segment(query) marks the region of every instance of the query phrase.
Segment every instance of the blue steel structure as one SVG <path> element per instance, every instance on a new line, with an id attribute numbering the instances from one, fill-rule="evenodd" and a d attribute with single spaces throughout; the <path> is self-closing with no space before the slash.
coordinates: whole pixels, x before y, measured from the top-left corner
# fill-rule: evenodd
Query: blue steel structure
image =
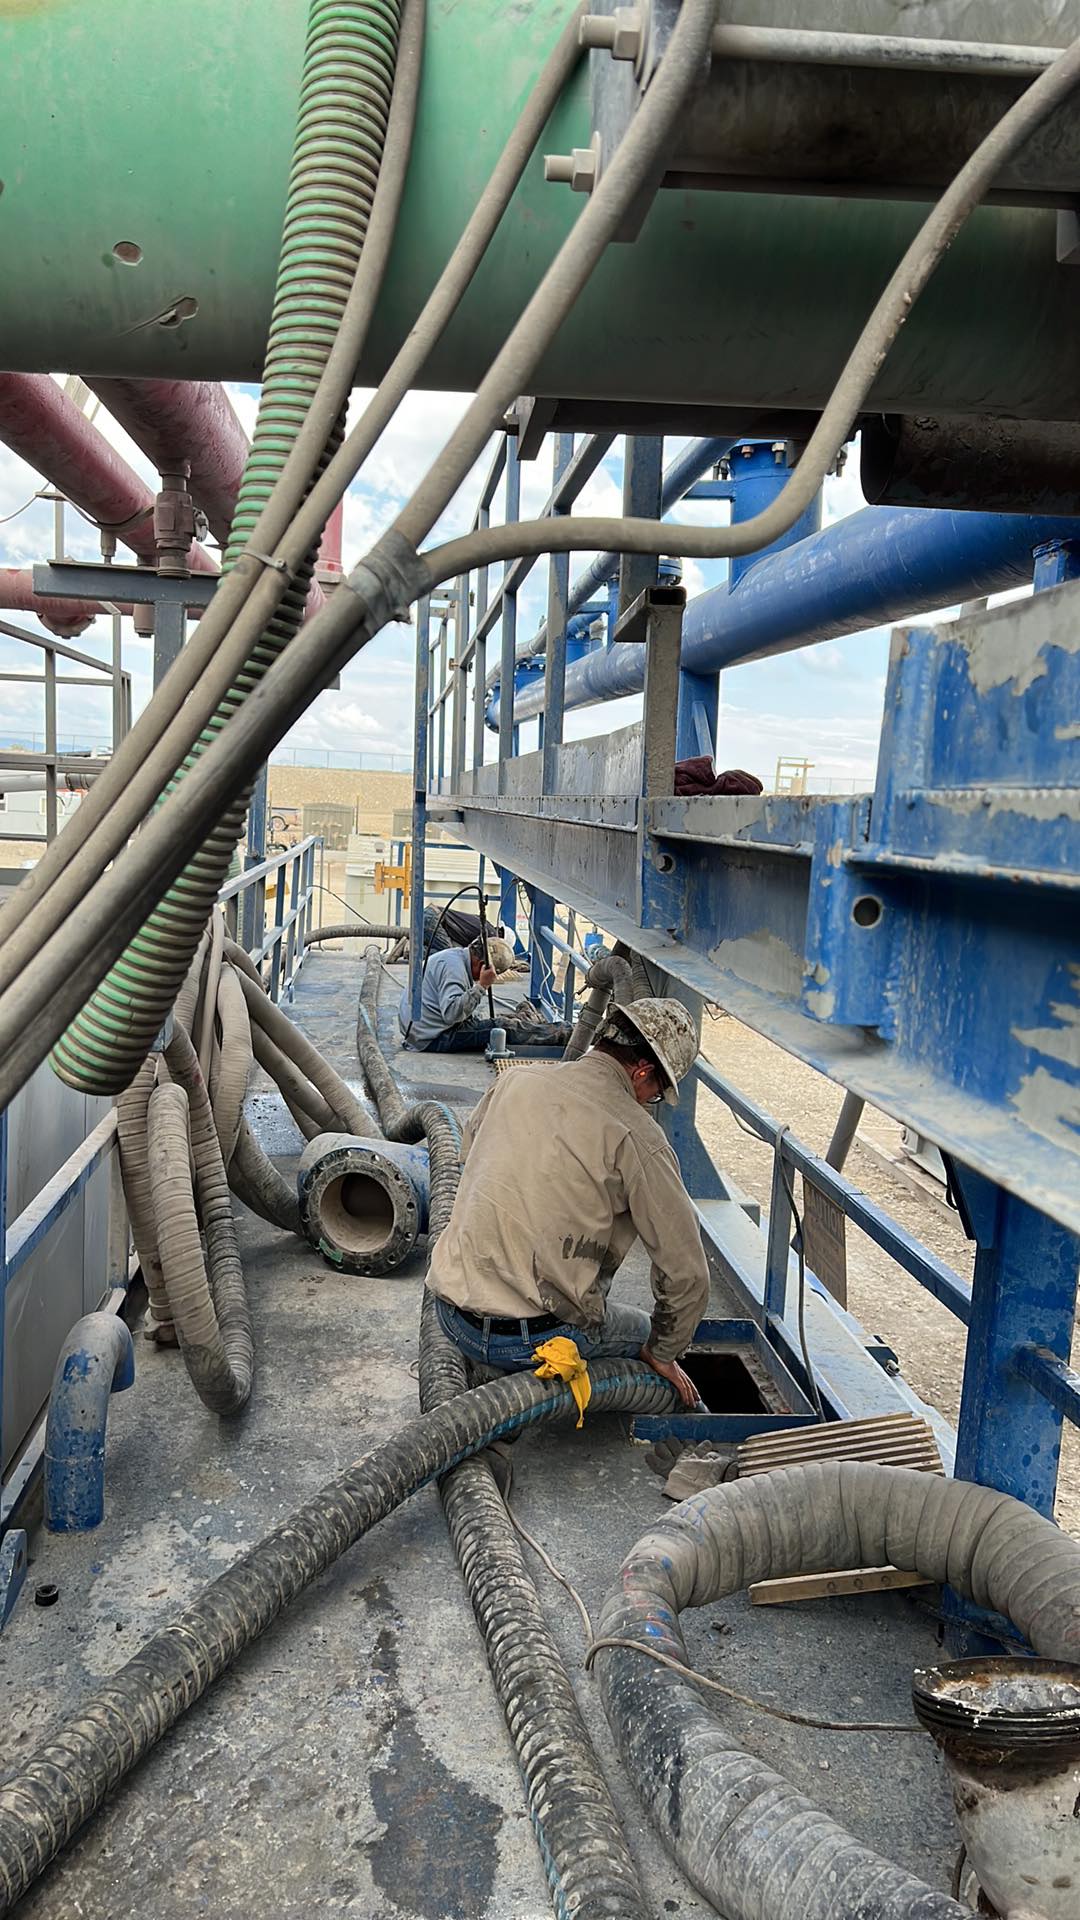
<path id="1" fill-rule="evenodd" d="M 804 522 L 780 549 L 734 569 L 732 580 L 686 606 L 648 580 L 606 643 L 568 661 L 566 631 L 578 604 L 553 562 L 544 669 L 503 702 L 469 642 L 455 644 L 455 681 L 428 682 L 427 611 L 418 623 L 417 822 L 433 808 L 528 892 L 541 968 L 548 965 L 556 901 L 640 954 L 656 989 L 719 1006 L 942 1148 L 976 1253 L 972 1288 L 700 1058 L 671 1129 L 713 1264 L 768 1352 L 796 1386 L 790 1409 L 807 1418 L 810 1387 L 799 1342 L 789 1183 L 798 1171 L 968 1327 L 964 1388 L 957 1434 L 933 1417 L 944 1459 L 959 1472 L 1053 1512 L 1062 1421 L 1080 1422 L 1080 1379 L 1069 1368 L 1080 1254 L 1080 611 L 1074 521 L 867 508 L 825 531 Z M 674 759 L 714 747 L 717 677 L 722 666 L 915 615 L 893 636 L 875 790 L 856 797 L 676 798 Z M 827 1415 L 843 1418 L 920 1405 L 852 1318 L 810 1274 L 805 1304 L 811 1366 Z M 719 1097 L 775 1149 L 773 1201 L 766 1231 L 755 1227 L 702 1146 L 694 1111 L 699 1093 Z M 751 442 L 741 470 L 755 485 L 754 506 L 739 498 L 740 455 L 696 496 L 730 501 L 740 518 L 784 481 L 788 451 Z M 569 706 L 644 691 L 642 723 L 581 742 L 561 738 Z M 494 595 L 483 585 L 486 631 L 502 618 L 500 685 L 520 666 L 516 600 L 529 566 L 512 563 Z M 917 615 L 959 599 L 1034 582 L 1035 595 L 943 625 L 917 624 Z M 473 702 L 473 764 L 448 766 L 441 745 L 448 702 Z M 595 470 L 594 447 L 563 442 L 548 510 L 565 510 L 576 471 Z M 543 749 L 520 752 L 520 724 L 543 715 Z M 518 473 L 512 439 L 493 467 L 487 509 L 501 473 Z M 581 577 L 588 594 L 612 574 L 609 554 Z M 489 734 L 486 760 L 474 716 L 484 703 Z"/>

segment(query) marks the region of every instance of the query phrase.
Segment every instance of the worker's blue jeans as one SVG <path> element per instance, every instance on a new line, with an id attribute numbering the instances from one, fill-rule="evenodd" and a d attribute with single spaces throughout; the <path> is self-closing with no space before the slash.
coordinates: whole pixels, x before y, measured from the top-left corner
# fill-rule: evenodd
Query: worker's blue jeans
<path id="1" fill-rule="evenodd" d="M 439 1299 L 436 1310 L 444 1332 L 476 1367 L 502 1372 L 532 1369 L 535 1359 L 535 1349 L 551 1339 L 562 1336 L 572 1339 L 585 1360 L 637 1357 L 649 1338 L 651 1327 L 650 1316 L 643 1310 L 608 1299 L 602 1323 L 589 1329 L 563 1324 L 533 1332 L 527 1319 L 520 1321 L 520 1334 L 486 1332 L 463 1317 L 453 1305 Z"/>
<path id="2" fill-rule="evenodd" d="M 483 1052 L 488 1048 L 492 1031 L 498 1027 L 504 1028 L 509 1047 L 564 1047 L 571 1035 L 569 1025 L 532 1022 L 515 1023 L 510 1017 L 502 1020 L 469 1020 L 447 1029 L 428 1043 L 415 1043 L 418 1050 L 433 1052 Z"/>

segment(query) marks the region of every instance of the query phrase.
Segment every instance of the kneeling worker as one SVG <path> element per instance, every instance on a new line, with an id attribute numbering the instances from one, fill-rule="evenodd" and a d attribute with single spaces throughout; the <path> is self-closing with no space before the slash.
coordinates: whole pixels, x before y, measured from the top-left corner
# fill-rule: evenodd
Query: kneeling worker
<path id="1" fill-rule="evenodd" d="M 476 1017 L 476 1011 L 487 989 L 493 986 L 498 976 L 513 969 L 514 957 L 508 942 L 490 936 L 486 947 L 491 964 L 486 966 L 483 937 L 478 936 L 466 947 L 453 946 L 427 955 L 422 982 L 420 1015 L 412 1019 L 408 987 L 402 995 L 399 1007 L 399 1024 L 405 1045 L 418 1050 L 441 1052 L 484 1052 L 494 1026 L 505 1028 L 509 1046 L 566 1046 L 571 1028 L 538 1021 L 515 1021 L 512 1013 L 494 1020 Z"/>
<path id="2" fill-rule="evenodd" d="M 444 1331 L 471 1361 L 506 1372 L 532 1367 L 535 1348 L 558 1334 L 572 1337 L 584 1358 L 639 1357 L 676 1388 L 687 1407 L 698 1405 L 696 1388 L 678 1363 L 705 1311 L 709 1290 L 708 1271 L 696 1216 L 670 1144 L 648 1108 L 662 1098 L 677 1105 L 677 1084 L 696 1058 L 697 1036 L 691 1014 L 676 1000 L 641 998 L 613 1012 L 592 1049 L 578 1061 L 504 1074 L 480 1102 L 463 1133 L 461 1181 L 448 1225 L 434 1246 L 428 1278 Z M 651 1257 L 652 1313 L 609 1299 L 611 1279 L 638 1237 Z"/>

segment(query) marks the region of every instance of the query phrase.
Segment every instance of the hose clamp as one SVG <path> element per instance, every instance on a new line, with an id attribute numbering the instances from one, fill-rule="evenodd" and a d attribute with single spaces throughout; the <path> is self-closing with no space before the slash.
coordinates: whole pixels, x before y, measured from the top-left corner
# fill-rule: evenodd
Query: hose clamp
<path id="1" fill-rule="evenodd" d="M 254 559 L 264 566 L 289 577 L 292 571 L 289 565 L 284 559 L 266 554 L 248 545 L 244 550 L 245 554 Z"/>

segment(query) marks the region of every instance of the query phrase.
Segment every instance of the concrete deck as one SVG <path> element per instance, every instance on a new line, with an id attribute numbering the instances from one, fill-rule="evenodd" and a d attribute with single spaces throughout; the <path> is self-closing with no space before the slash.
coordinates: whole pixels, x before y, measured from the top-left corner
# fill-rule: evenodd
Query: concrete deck
<path id="1" fill-rule="evenodd" d="M 26 1920 L 300 1920 L 300 1915 L 350 1913 L 376 1920 L 546 1920 L 551 1907 L 512 1753 L 434 1489 L 391 1516 L 281 1618 L 130 1778 L 19 1908 Z M 189 1387 L 179 1355 L 137 1340 L 137 1385 L 111 1403 L 105 1523 L 94 1535 L 34 1538 L 28 1586 L 0 1642 L 0 1765 L 13 1766 L 208 1581 L 336 1472 L 416 1413 L 415 1357 L 423 1259 L 376 1282 L 340 1276 L 303 1246 L 242 1212 L 242 1234 L 256 1322 L 259 1373 L 249 1409 L 230 1426 L 206 1413 Z M 754 1610 L 741 1598 L 706 1610 L 689 1624 L 692 1655 L 702 1668 L 770 1701 L 832 1718 L 910 1718 L 910 1670 L 936 1653 L 934 1621 L 910 1599 L 901 1596 Z M 936 1758 L 925 1738 L 812 1733 L 715 1701 L 742 1737 L 869 1843 L 945 1889 L 959 1842 Z M 526 1438 L 517 1448 L 515 1506 L 582 1593 L 594 1616 L 625 1552 L 668 1503 L 620 1421 L 599 1420 Z M 657 1920 L 700 1920 L 706 1909 L 655 1840 L 613 1756 L 594 1681 L 582 1672 L 583 1628 L 565 1593 L 535 1564 L 537 1583 L 597 1741 Z M 361 961 L 357 951 L 311 955 L 292 1012 L 316 1044 L 356 1083 L 353 1031 Z M 482 1059 L 402 1055 L 398 1068 L 419 1093 L 437 1090 L 465 1112 L 490 1081 Z M 300 1145 L 276 1098 L 256 1092 L 251 1104 L 264 1140 L 283 1156 Z M 631 1297 L 648 1295 L 645 1265 L 631 1261 L 617 1283 Z M 33 1605 L 34 1585 L 56 1581 L 60 1602 L 47 1610 Z"/>

